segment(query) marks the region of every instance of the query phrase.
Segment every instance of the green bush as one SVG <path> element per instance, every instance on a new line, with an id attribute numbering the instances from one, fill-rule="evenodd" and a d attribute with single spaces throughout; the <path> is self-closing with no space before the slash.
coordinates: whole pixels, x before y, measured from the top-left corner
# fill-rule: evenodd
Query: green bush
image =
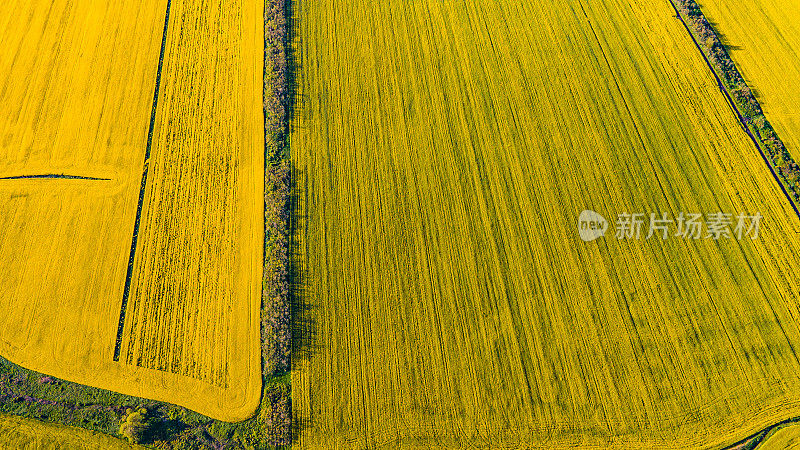
<path id="1" fill-rule="evenodd" d="M 147 415 L 148 411 L 144 408 L 140 408 L 135 411 L 129 408 L 126 411 L 127 414 L 120 426 L 119 433 L 131 443 L 141 443 L 145 435 L 149 428 L 149 421 Z"/>

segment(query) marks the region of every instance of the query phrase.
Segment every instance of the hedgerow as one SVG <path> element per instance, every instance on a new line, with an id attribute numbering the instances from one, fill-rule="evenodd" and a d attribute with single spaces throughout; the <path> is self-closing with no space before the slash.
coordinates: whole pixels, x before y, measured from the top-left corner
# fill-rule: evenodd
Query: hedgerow
<path id="1" fill-rule="evenodd" d="M 265 54 L 264 99 L 266 160 L 265 191 L 265 262 L 264 267 L 262 324 L 264 372 L 267 376 L 287 371 L 289 366 L 291 348 L 289 263 L 289 221 L 290 169 L 287 147 L 289 89 L 287 58 L 287 25 L 285 0 L 269 0 L 265 25 Z"/>

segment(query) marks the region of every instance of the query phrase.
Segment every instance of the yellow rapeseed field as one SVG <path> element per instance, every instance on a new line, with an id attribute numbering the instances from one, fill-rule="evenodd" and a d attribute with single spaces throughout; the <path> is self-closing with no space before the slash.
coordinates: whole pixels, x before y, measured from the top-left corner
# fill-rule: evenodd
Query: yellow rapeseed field
<path id="1" fill-rule="evenodd" d="M 144 447 L 137 446 L 107 435 L 93 432 L 78 428 L 47 423 L 35 420 L 0 414 L 0 449 L 27 450 L 71 450 L 80 449 L 85 450 L 144 449 Z"/>
<path id="2" fill-rule="evenodd" d="M 261 87 L 263 72 L 263 34 L 259 34 L 264 2 L 253 0 L 200 2 L 173 0 L 171 14 L 180 19 L 171 22 L 165 55 L 161 93 L 149 166 L 139 238 L 121 354 L 129 364 L 178 373 L 225 387 L 247 382 L 248 395 L 260 396 L 260 339 L 261 267 L 263 263 L 263 177 L 264 150 Z"/>
<path id="3" fill-rule="evenodd" d="M 263 127 L 262 96 L 263 2 L 252 0 L 222 1 L 171 0 L 169 26 L 164 35 L 168 0 L 141 0 L 132 2 L 55 0 L 49 1 L 12 0 L 0 3 L 0 254 L 0 354 L 25 367 L 79 383 L 183 405 L 220 420 L 241 420 L 253 414 L 260 400 L 259 316 L 263 246 Z M 164 59 L 149 156 L 145 162 L 163 36 Z M 133 233 L 140 200 L 142 208 L 129 278 Z M 123 330 L 118 331 L 126 284 L 130 287 Z M 117 337 L 121 336 L 119 361 L 114 361 Z"/>
<path id="4" fill-rule="evenodd" d="M 723 37 L 723 42 L 728 44 L 731 57 L 750 87 L 755 91 L 766 116 L 794 159 L 800 158 L 800 75 L 800 2 L 793 0 L 760 0 L 741 2 L 730 0 L 702 0 L 701 5 L 704 13 Z"/>
<path id="5" fill-rule="evenodd" d="M 800 223 L 756 150 L 738 124 L 710 72 L 668 2 L 610 0 L 549 2 L 487 1 L 312 0 L 295 2 L 298 91 L 291 146 L 295 164 L 298 294 L 293 400 L 301 448 L 495 447 L 516 448 L 572 446 L 678 448 L 726 445 L 800 411 L 800 332 L 798 318 Z M 597 241 L 583 242 L 577 232 L 578 214 L 588 208 L 614 222 L 620 213 L 760 213 L 764 216 L 758 239 L 616 239 L 611 231 Z"/>

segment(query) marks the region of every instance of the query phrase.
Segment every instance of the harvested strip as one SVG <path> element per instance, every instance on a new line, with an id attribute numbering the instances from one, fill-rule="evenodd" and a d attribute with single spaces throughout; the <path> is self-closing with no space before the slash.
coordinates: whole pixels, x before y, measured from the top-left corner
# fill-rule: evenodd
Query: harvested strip
<path id="1" fill-rule="evenodd" d="M 104 178 L 81 176 L 75 175 L 53 174 L 39 174 L 35 175 L 26 175 L 14 176 L 0 177 L 0 179 L 5 180 L 30 179 L 67 179 L 80 180 L 103 181 L 109 181 L 111 178 Z"/>

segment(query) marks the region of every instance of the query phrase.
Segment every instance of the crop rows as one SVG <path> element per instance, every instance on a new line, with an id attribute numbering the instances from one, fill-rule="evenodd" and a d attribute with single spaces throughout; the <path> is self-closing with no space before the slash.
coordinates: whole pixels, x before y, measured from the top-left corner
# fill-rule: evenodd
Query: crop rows
<path id="1" fill-rule="evenodd" d="M 719 84 L 740 122 L 771 169 L 776 179 L 782 186 L 789 200 L 794 203 L 796 212 L 796 202 L 800 201 L 800 166 L 796 163 L 783 142 L 765 116 L 761 106 L 751 88 L 741 75 L 724 45 L 695 0 L 673 0 L 678 17 L 686 26 L 698 48 L 704 55 L 711 69 L 718 78 Z"/>
<path id="2" fill-rule="evenodd" d="M 294 354 L 293 406 L 303 448 L 380 447 L 587 445 L 626 447 L 717 446 L 731 443 L 796 412 L 800 403 L 798 304 L 798 219 L 730 110 L 715 81 L 668 2 L 622 1 L 517 2 L 509 0 L 478 2 L 318 0 L 294 3 L 298 19 L 299 100 L 291 141 L 297 192 L 298 288 L 307 330 L 295 337 L 304 352 Z M 577 216 L 584 208 L 599 212 L 613 223 L 619 213 L 761 213 L 765 218 L 758 240 L 666 239 L 617 240 L 612 233 L 589 244 L 578 239 Z"/>
<path id="3" fill-rule="evenodd" d="M 259 71 L 255 68 L 245 71 L 243 65 L 251 62 L 241 46 L 256 44 L 242 41 L 243 16 L 249 2 L 193 1 L 173 1 L 163 69 L 163 77 L 147 178 L 122 348 L 123 360 L 129 364 L 184 375 L 223 387 L 230 385 L 230 364 L 250 364 L 252 358 L 246 353 L 258 347 L 258 335 L 254 333 L 260 306 L 260 278 L 254 279 L 253 261 L 257 261 L 260 269 L 262 252 L 253 237 L 261 235 L 261 189 L 253 188 L 253 179 L 263 173 L 262 141 L 257 139 L 262 127 L 254 128 L 252 107 L 260 109 L 260 88 L 252 99 L 248 76 Z"/>
<path id="4" fill-rule="evenodd" d="M 800 425 L 794 423 L 777 428 L 766 435 L 762 443 L 756 448 L 759 450 L 778 450 L 794 448 L 800 447 Z"/>

